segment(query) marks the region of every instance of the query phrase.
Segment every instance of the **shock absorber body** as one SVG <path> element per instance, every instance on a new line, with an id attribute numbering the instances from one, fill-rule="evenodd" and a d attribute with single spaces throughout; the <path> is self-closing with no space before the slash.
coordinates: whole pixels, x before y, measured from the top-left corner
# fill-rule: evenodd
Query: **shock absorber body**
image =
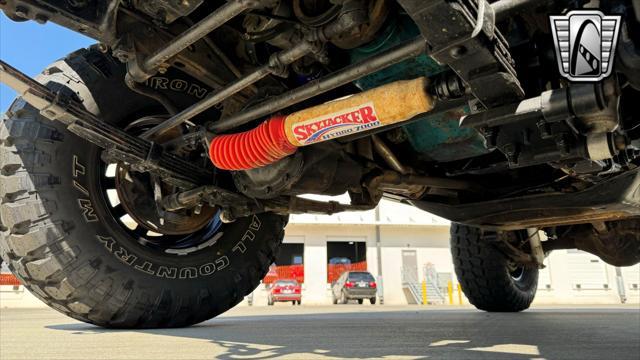
<path id="1" fill-rule="evenodd" d="M 411 119 L 415 116 L 432 110 L 435 104 L 434 97 L 427 92 L 427 79 L 423 77 L 414 80 L 398 81 L 373 89 L 296 112 L 286 116 L 275 116 L 253 129 L 242 133 L 223 135 L 213 138 L 210 148 L 210 158 L 216 167 L 227 170 L 246 170 L 265 166 L 292 154 L 300 147 L 335 139 L 375 128 L 386 126 Z"/>

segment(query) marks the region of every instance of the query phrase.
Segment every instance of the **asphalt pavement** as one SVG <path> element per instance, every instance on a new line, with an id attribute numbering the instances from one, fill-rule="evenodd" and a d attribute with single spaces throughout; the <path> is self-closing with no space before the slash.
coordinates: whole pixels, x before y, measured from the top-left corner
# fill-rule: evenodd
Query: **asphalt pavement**
<path id="1" fill-rule="evenodd" d="M 636 306 L 597 308 L 539 308 L 516 314 L 486 313 L 467 308 L 440 308 L 342 305 L 322 307 L 288 306 L 237 308 L 219 318 L 189 328 L 160 330 L 107 330 L 75 321 L 50 309 L 0 309 L 0 360 L 24 359 L 172 359 L 362 359 L 535 359 L 640 359 L 640 309 Z"/>

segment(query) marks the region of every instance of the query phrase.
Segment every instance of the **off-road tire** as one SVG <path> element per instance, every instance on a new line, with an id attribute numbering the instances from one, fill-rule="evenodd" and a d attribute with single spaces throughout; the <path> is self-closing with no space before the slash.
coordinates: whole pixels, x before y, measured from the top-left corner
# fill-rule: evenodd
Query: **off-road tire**
<path id="1" fill-rule="evenodd" d="M 369 299 L 371 305 L 375 305 L 376 303 L 376 298 L 374 297 Z"/>
<path id="2" fill-rule="evenodd" d="M 285 217 L 267 214 L 240 219 L 231 224 L 223 224 L 216 236 L 220 236 L 214 244 L 181 255 L 158 251 L 132 240 L 104 210 L 90 167 L 99 154 L 99 149 L 68 131 L 62 125 L 43 118 L 36 110 L 18 98 L 3 118 L 0 127 L 0 255 L 12 271 L 31 293 L 53 308 L 78 320 L 110 328 L 159 328 L 188 326 L 214 317 L 238 304 L 257 287 L 272 263 L 284 235 Z M 152 100 L 130 92 L 123 83 L 124 67 L 112 58 L 93 50 L 81 50 L 54 64 L 49 76 L 40 77 L 47 86 L 66 87 L 80 99 L 88 110 L 100 115 L 104 121 L 116 123 L 122 116 L 142 111 Z"/>
<path id="3" fill-rule="evenodd" d="M 538 277 L 538 268 L 524 268 L 522 275 L 518 280 L 511 276 L 506 256 L 484 237 L 482 229 L 459 224 L 452 224 L 451 231 L 451 251 L 456 274 L 464 293 L 470 302 L 478 309 L 493 312 L 517 312 L 527 309 L 533 301 L 537 289 Z"/>

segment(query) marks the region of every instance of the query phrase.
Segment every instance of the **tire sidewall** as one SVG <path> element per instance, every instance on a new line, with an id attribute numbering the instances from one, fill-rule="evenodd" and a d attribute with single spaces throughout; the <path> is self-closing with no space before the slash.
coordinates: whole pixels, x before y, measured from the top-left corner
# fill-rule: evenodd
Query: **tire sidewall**
<path id="1" fill-rule="evenodd" d="M 215 245 L 186 255 L 167 254 L 140 244 L 128 235 L 120 224 L 110 216 L 104 193 L 99 187 L 100 148 L 67 131 L 61 124 L 51 123 L 66 138 L 56 148 L 56 159 L 62 186 L 59 193 L 58 206 L 54 211 L 59 218 L 72 221 L 75 227 L 72 238 L 83 251 L 103 260 L 105 265 L 118 272 L 122 272 L 142 283 L 157 286 L 154 282 L 176 281 L 182 290 L 196 289 L 203 279 L 214 284 L 220 282 L 220 277 L 228 277 L 227 273 L 234 273 L 256 261 L 256 254 L 260 249 L 258 242 L 268 234 L 280 231 L 269 224 L 278 222 L 275 215 L 257 215 L 241 219 L 231 224 L 223 225 L 216 236 L 220 236 Z M 99 114 L 110 114 L 109 109 L 117 109 L 118 117 L 108 116 L 105 121 L 121 126 L 146 113 L 157 111 L 157 104 L 132 92 L 120 82 L 94 74 L 81 63 L 71 62 L 70 65 L 79 77 L 83 79 L 84 85 L 93 96 L 84 96 L 84 105 L 89 109 L 96 109 Z M 109 63 L 111 72 L 120 79 L 124 77 L 120 64 Z M 105 98 L 98 97 L 94 94 L 110 94 Z M 165 74 L 171 84 L 171 74 Z M 133 98 L 138 101 L 121 101 Z M 76 93 L 83 91 L 71 88 Z"/>
<path id="2" fill-rule="evenodd" d="M 9 113 L 6 128 L 23 137 L 14 139 L 15 149 L 4 146 L 2 157 L 17 151 L 22 161 L 21 175 L 26 171 L 32 187 L 20 204 L 21 213 L 12 213 L 13 207 L 3 204 L 5 214 L 22 219 L 30 235 L 29 250 L 7 240 L 13 235 L 10 229 L 0 234 L 2 257 L 10 262 L 12 270 L 35 295 L 57 310 L 83 321 L 109 327 L 169 327 L 190 325 L 213 317 L 231 308 L 257 287 L 273 261 L 278 246 L 282 240 L 287 217 L 267 213 L 240 219 L 219 229 L 216 243 L 183 255 L 165 253 L 138 243 L 110 214 L 104 192 L 99 186 L 100 149 L 67 130 L 64 125 L 42 118 L 36 110 L 19 100 L 11 107 L 20 114 Z M 63 71 L 50 72 L 57 75 L 39 77 L 43 83 L 72 94 L 103 121 L 118 125 L 158 111 L 158 106 L 129 90 L 123 82 L 124 67 L 107 56 L 91 50 L 82 50 L 51 66 Z M 24 136 L 24 126 L 44 134 L 59 133 L 55 140 L 37 139 L 29 144 L 32 135 Z"/>

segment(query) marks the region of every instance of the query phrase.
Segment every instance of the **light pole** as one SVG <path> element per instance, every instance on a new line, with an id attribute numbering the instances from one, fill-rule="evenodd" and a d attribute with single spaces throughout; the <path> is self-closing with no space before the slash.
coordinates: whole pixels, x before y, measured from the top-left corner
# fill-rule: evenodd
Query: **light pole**
<path id="1" fill-rule="evenodd" d="M 376 240 L 377 262 L 377 285 L 379 301 L 380 305 L 384 304 L 383 278 L 382 271 L 381 246 L 380 223 L 380 204 L 375 209 L 375 228 Z"/>

